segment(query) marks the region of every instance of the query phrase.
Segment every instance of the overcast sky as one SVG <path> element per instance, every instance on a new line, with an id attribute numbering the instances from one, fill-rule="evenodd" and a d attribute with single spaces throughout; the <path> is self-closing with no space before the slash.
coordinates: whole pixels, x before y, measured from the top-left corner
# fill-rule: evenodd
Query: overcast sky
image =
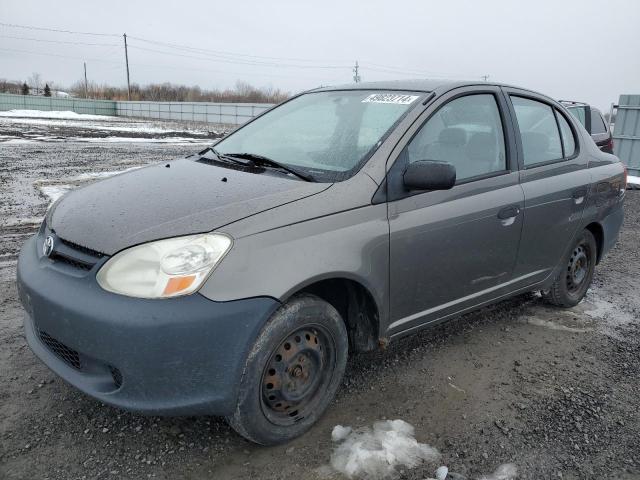
<path id="1" fill-rule="evenodd" d="M 89 80 L 123 86 L 126 82 L 122 32 L 128 34 L 131 81 L 142 84 L 167 81 L 211 88 L 232 87 L 238 79 L 260 87 L 271 86 L 293 92 L 317 86 L 353 82 L 352 65 L 359 60 L 362 80 L 373 80 L 438 77 L 476 79 L 488 74 L 490 80 L 514 84 L 538 90 L 553 97 L 582 100 L 607 110 L 621 93 L 640 93 L 640 0 L 545 0 L 351 1 L 217 1 L 209 0 L 92 2 L 85 0 L 58 0 L 54 2 L 27 0 L 0 0 L 0 23 L 111 35 L 81 35 L 0 25 L 0 78 L 25 80 L 34 72 L 62 87 L 82 78 L 82 62 L 86 60 Z"/>

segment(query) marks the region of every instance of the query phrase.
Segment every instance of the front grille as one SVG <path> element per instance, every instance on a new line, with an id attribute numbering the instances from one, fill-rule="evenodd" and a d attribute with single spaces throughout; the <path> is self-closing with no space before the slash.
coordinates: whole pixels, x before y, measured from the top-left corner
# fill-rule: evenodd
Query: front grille
<path id="1" fill-rule="evenodd" d="M 96 251 L 69 241 L 58 237 L 60 242 L 72 249 L 76 250 L 99 259 L 105 255 L 103 253 Z"/>
<path id="2" fill-rule="evenodd" d="M 66 363 L 70 366 L 78 370 L 82 369 L 81 368 L 80 354 L 77 351 L 66 346 L 66 345 L 52 337 L 44 331 L 38 330 L 39 337 L 44 344 L 55 354 Z"/>
<path id="3" fill-rule="evenodd" d="M 75 268 L 82 270 L 88 271 L 92 268 L 94 264 L 91 264 L 76 260 L 56 252 L 52 254 L 49 258 L 54 261 L 59 261 L 67 264 Z"/>
<path id="4" fill-rule="evenodd" d="M 49 255 L 49 259 L 54 262 L 60 262 L 79 270 L 88 271 L 92 269 L 106 255 L 102 253 L 69 241 L 59 237 L 56 237 L 53 250 Z M 55 232 L 51 231 L 51 234 L 55 236 Z"/>

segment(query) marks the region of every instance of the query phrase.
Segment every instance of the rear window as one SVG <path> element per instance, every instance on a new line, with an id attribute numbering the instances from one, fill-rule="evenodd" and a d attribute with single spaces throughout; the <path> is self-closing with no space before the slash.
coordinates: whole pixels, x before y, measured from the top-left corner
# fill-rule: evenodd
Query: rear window
<path id="1" fill-rule="evenodd" d="M 595 109 L 591 109 L 591 134 L 603 134 L 609 132 L 605 124 L 604 120 L 599 112 Z"/>

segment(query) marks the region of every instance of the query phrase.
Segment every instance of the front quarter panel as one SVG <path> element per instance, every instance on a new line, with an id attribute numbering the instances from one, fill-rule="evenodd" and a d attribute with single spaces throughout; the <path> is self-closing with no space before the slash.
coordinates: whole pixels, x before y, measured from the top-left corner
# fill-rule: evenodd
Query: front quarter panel
<path id="1" fill-rule="evenodd" d="M 388 287 L 389 236 L 386 204 L 364 206 L 235 239 L 233 248 L 199 292 L 212 300 L 225 301 L 253 297 L 266 296 L 285 301 L 297 291 L 320 280 L 332 278 L 345 278 L 357 281 L 367 288 L 377 303 L 381 322 L 387 321 Z"/>

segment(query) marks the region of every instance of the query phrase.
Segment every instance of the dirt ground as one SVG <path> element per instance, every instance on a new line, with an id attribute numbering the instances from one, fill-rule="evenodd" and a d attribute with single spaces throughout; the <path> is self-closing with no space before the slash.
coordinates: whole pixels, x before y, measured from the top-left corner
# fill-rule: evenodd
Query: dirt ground
<path id="1" fill-rule="evenodd" d="M 102 172 L 157 162 L 198 151 L 199 146 L 143 143 L 0 143 L 0 459 L 0 479 L 92 479 L 96 478 L 225 479 L 323 478 L 332 451 L 331 430 L 336 425 L 367 426 L 380 419 L 403 419 L 415 427 L 417 439 L 438 449 L 449 470 L 471 480 L 492 471 L 500 464 L 514 462 L 522 479 L 640 479 L 640 358 L 640 289 L 637 278 L 640 267 L 640 191 L 627 191 L 625 224 L 618 245 L 598 267 L 593 287 L 584 302 L 569 311 L 550 308 L 535 294 L 518 297 L 391 344 L 386 350 L 352 357 L 338 397 L 320 422 L 307 434 L 289 444 L 270 448 L 258 447 L 240 438 L 219 417 L 165 418 L 140 416 L 105 406 L 70 387 L 48 370 L 30 351 L 23 336 L 22 314 L 15 287 L 16 256 L 20 245 L 34 231 L 49 201 L 40 188 L 45 185 L 82 183 Z M 432 477 L 436 465 L 427 464 L 398 472 L 400 478 L 417 479 Z"/>

